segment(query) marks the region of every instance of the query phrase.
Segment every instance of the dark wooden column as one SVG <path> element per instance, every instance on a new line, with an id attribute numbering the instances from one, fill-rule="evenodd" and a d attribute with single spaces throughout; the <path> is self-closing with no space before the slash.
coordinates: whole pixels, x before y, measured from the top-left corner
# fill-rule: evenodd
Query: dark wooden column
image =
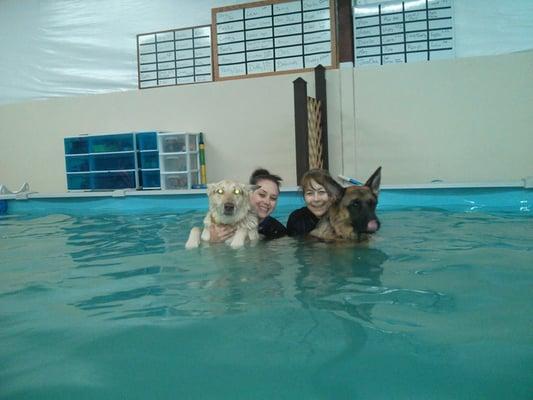
<path id="1" fill-rule="evenodd" d="M 296 172 L 297 184 L 299 184 L 302 176 L 309 168 L 308 130 L 307 99 L 307 82 L 302 78 L 300 77 L 293 81 L 294 95 L 295 134 L 296 160 Z"/>
<path id="2" fill-rule="evenodd" d="M 353 62 L 354 60 L 353 26 L 352 7 L 352 0 L 337 0 L 336 19 L 337 17 L 337 43 L 339 62 Z"/>
<path id="3" fill-rule="evenodd" d="M 315 97 L 321 104 L 320 108 L 321 112 L 321 128 L 322 132 L 321 141 L 322 149 L 323 169 L 329 169 L 328 145 L 327 110 L 326 80 L 325 77 L 325 69 L 322 65 L 318 65 L 315 69 Z"/>

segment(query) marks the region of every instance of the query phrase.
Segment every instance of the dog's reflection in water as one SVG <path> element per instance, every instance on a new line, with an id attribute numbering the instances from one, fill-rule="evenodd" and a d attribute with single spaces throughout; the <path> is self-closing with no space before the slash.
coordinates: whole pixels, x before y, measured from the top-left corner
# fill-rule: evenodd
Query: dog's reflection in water
<path id="1" fill-rule="evenodd" d="M 211 303 L 224 304 L 230 309 L 246 309 L 265 302 L 290 303 L 294 306 L 294 299 L 304 308 L 334 313 L 353 320 L 371 322 L 373 304 L 370 300 L 374 298 L 375 290 L 381 286 L 382 264 L 389 258 L 381 250 L 351 243 L 326 243 L 309 240 L 297 240 L 287 237 L 275 241 L 261 242 L 257 246 L 237 252 L 231 251 L 224 246 L 211 247 L 203 250 L 201 254 L 202 262 L 209 262 L 211 272 L 202 285 Z"/>
<path id="2" fill-rule="evenodd" d="M 370 322 L 373 303 L 368 301 L 368 295 L 381 285 L 382 264 L 388 259 L 387 255 L 379 249 L 345 244 L 306 243 L 299 247 L 295 254 L 299 262 L 300 267 L 296 276 L 297 299 L 306 307 L 311 307 L 316 309 L 340 312 L 354 319 Z"/>

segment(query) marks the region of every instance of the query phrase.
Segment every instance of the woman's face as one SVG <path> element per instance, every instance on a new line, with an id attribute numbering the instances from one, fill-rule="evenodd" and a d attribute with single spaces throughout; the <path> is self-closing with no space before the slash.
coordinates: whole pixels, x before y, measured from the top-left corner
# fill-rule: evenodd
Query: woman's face
<path id="1" fill-rule="evenodd" d="M 258 181 L 256 185 L 260 187 L 254 191 L 251 196 L 251 202 L 256 209 L 260 220 L 263 220 L 273 212 L 276 206 L 279 195 L 279 190 L 277 184 L 270 180 L 264 179 Z"/>
<path id="2" fill-rule="evenodd" d="M 327 211 L 330 205 L 330 197 L 328 193 L 324 187 L 313 180 L 310 180 L 309 184 L 304 190 L 304 199 L 306 203 L 307 207 L 315 216 L 319 218 L 323 216 Z"/>

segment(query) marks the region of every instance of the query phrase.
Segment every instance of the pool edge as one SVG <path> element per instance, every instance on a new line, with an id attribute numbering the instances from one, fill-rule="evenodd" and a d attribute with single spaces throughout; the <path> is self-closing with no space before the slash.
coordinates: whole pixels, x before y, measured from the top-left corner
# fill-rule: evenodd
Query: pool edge
<path id="1" fill-rule="evenodd" d="M 28 193 L 0 196 L 0 215 L 10 215 L 47 214 L 56 213 L 74 215 L 80 215 L 114 213 L 129 214 L 137 212 L 146 213 L 178 213 L 207 209 L 207 198 L 204 188 L 184 191 L 178 190 L 133 191 L 123 190 L 108 192 L 81 192 L 52 194 Z M 533 189 L 522 186 L 510 185 L 505 186 L 481 185 L 465 187 L 456 185 L 448 186 L 433 184 L 429 186 L 383 186 L 380 195 L 379 210 L 388 210 L 422 208 L 436 208 L 454 211 L 474 211 L 479 210 L 530 213 L 533 202 Z M 286 187 L 282 189 L 278 204 L 278 209 L 289 208 L 296 209 L 304 205 L 301 193 L 296 187 Z"/>

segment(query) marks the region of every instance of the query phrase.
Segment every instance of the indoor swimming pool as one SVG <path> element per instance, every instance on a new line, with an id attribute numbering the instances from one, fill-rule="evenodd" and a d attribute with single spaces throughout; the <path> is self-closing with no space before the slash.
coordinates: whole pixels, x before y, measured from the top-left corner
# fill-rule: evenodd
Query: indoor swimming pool
<path id="1" fill-rule="evenodd" d="M 23 213 L 17 204 L 0 217 L 0 399 L 149 399 L 530 399 L 533 370 L 533 341 L 531 311 L 533 275 L 533 222 L 530 210 L 531 195 L 524 190 L 526 201 L 511 208 L 474 199 L 485 207 L 455 208 L 384 202 L 379 212 L 382 228 L 368 246 L 338 245 L 288 238 L 264 242 L 235 251 L 224 245 L 213 245 L 186 252 L 184 246 L 190 227 L 201 223 L 204 211 L 96 213 L 49 212 Z M 292 208 L 282 204 L 275 215 L 284 223 Z"/>

